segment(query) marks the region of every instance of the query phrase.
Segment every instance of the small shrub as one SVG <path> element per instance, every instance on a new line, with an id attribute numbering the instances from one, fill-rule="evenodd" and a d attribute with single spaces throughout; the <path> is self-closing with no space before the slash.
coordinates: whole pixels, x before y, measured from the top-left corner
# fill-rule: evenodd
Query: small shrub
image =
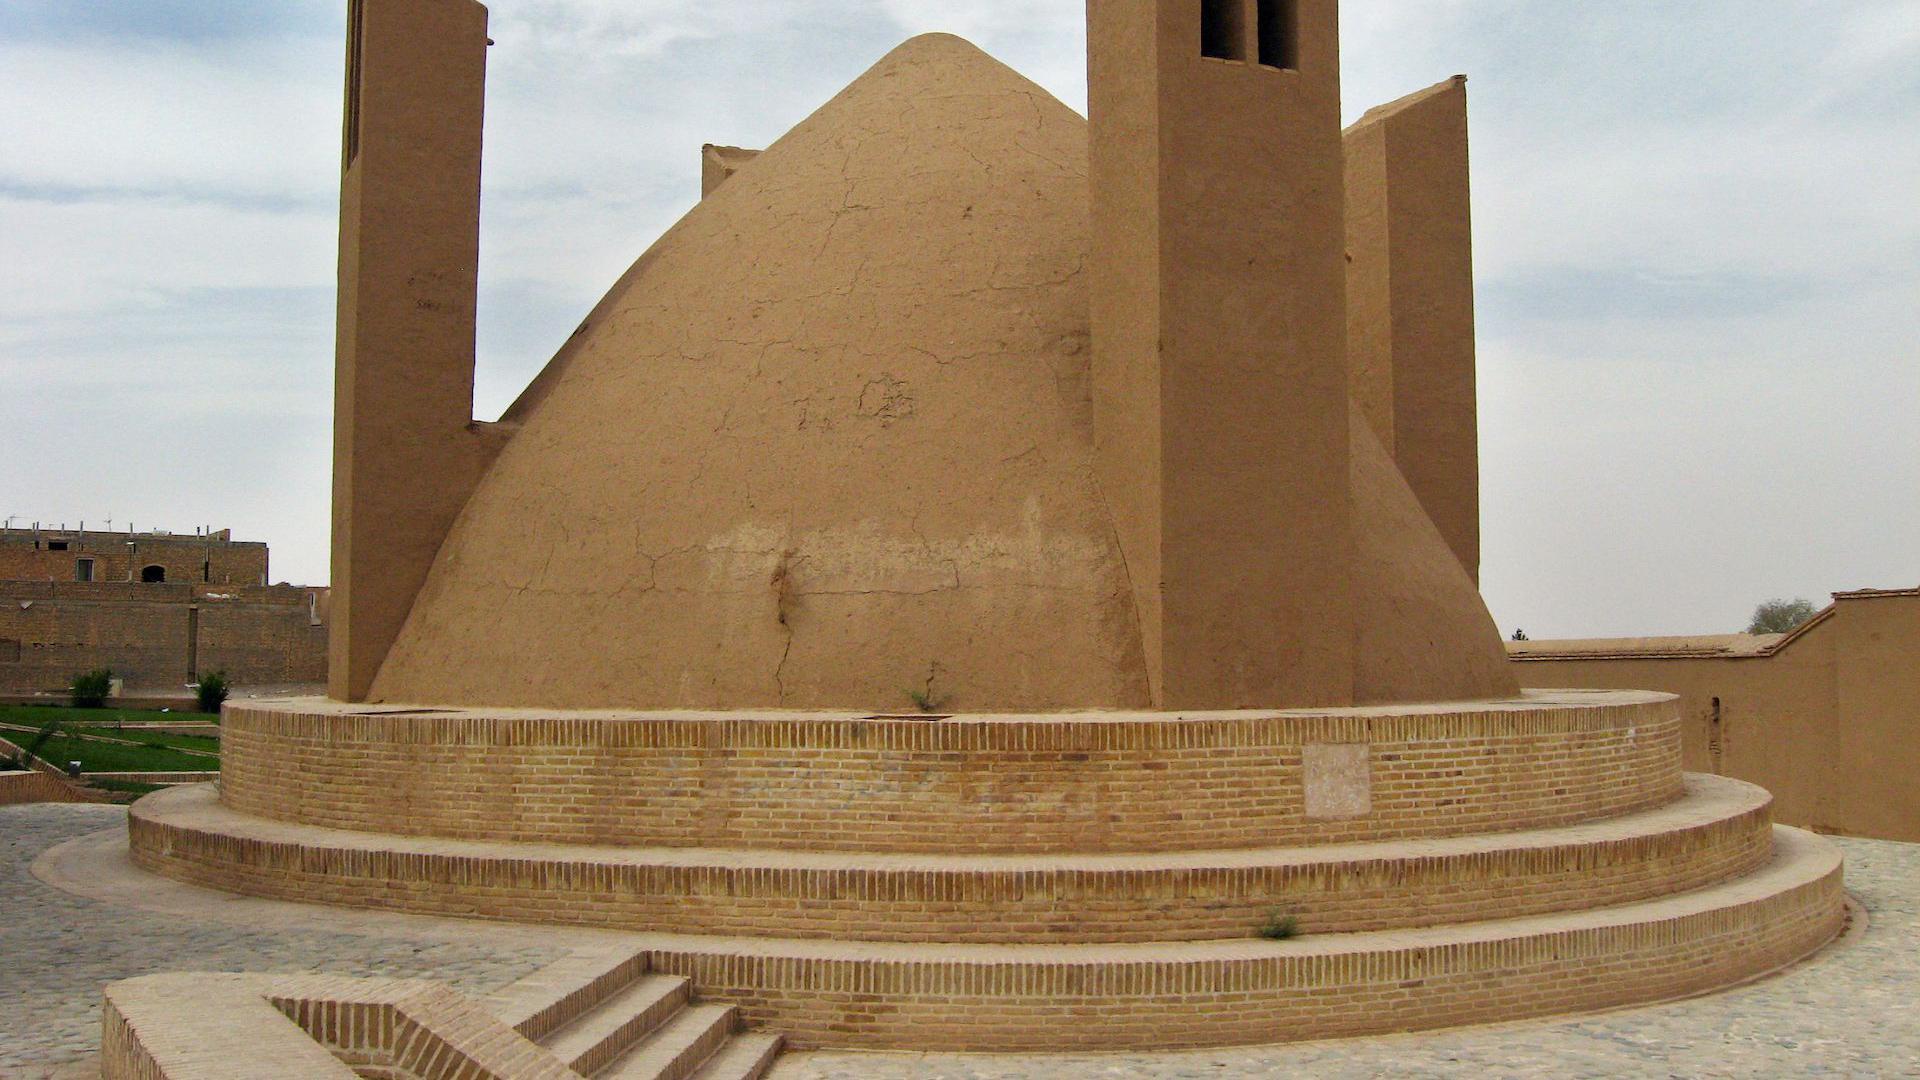
<path id="1" fill-rule="evenodd" d="M 942 708 L 946 700 L 946 696 L 935 694 L 930 688 L 926 689 L 909 688 L 905 692 L 918 711 L 924 714 L 929 714 L 937 712 Z"/>
<path id="2" fill-rule="evenodd" d="M 101 668 L 75 676 L 71 690 L 71 703 L 76 708 L 94 709 L 103 708 L 111 692 L 112 673 L 110 669 Z"/>
<path id="3" fill-rule="evenodd" d="M 1783 634 L 1790 633 L 1816 616 L 1817 610 L 1811 602 L 1805 599 L 1774 599 L 1757 606 L 1746 632 L 1754 635 Z"/>
<path id="4" fill-rule="evenodd" d="M 1275 911 L 1268 918 L 1259 931 L 1259 936 L 1268 940 L 1289 940 L 1298 936 L 1300 932 L 1299 922 L 1296 917 Z"/>
<path id="5" fill-rule="evenodd" d="M 224 670 L 202 675 L 196 689 L 199 710 L 204 713 L 218 713 L 230 694 L 230 686 Z"/>

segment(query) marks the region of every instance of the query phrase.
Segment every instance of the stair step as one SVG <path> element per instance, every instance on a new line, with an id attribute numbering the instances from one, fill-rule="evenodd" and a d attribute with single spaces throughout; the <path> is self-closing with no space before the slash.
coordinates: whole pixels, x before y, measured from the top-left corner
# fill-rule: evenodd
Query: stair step
<path id="1" fill-rule="evenodd" d="M 157 794 L 133 808 L 135 831 L 170 851 L 240 843 L 262 861 L 292 843 L 312 865 L 345 868 L 396 865 L 409 888 L 396 892 L 391 874 L 358 870 L 328 879 L 355 903 L 466 917 L 526 918 L 529 904 L 552 922 L 700 936 L 981 945 L 1087 945 L 1222 940 L 1252 936 L 1275 908 L 1285 908 L 1311 934 L 1450 926 L 1492 915 L 1543 915 L 1651 899 L 1756 872 L 1769 859 L 1769 794 L 1726 778 L 1695 776 L 1687 779 L 1685 799 L 1636 814 L 1510 833 L 1256 849 L 1084 855 L 915 855 L 828 851 L 667 849 L 503 844 L 343 832 L 251 819 L 222 807 L 211 793 Z M 492 883 L 528 883 L 495 891 Z"/>
<path id="2" fill-rule="evenodd" d="M 739 1027 L 738 1011 L 733 1005 L 703 1004 L 686 1008 L 659 1030 L 596 1075 L 596 1080 L 685 1080 L 710 1059 Z"/>
<path id="3" fill-rule="evenodd" d="M 693 1075 L 693 1080 L 760 1080 L 768 1071 L 784 1048 L 784 1039 L 782 1035 L 759 1032 L 742 1032 L 731 1039 Z"/>
<path id="4" fill-rule="evenodd" d="M 529 1039 L 539 1041 L 575 1019 L 580 1017 L 648 973 L 648 956 L 629 947 L 597 947 L 576 951 L 489 996 L 485 1005 L 497 1018 Z"/>
<path id="5" fill-rule="evenodd" d="M 670 1026 L 690 999 L 688 979 L 667 975 L 644 975 L 545 1039 L 541 1043 L 575 1071 L 591 1076 L 665 1023 Z"/>

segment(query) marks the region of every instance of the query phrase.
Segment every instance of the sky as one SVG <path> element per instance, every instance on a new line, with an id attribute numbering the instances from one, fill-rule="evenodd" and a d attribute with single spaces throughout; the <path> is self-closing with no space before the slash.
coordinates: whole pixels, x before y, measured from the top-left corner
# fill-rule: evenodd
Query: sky
<path id="1" fill-rule="evenodd" d="M 1920 0 L 1348 0 L 1343 6 L 1347 116 L 1460 72 L 1471 76 L 1479 326 L 1485 595 L 1501 627 L 1542 638 L 1739 631 L 1758 601 L 1920 582 Z M 94 527 L 223 528 L 272 544 L 275 580 L 322 584 L 327 574 L 334 269 L 345 0 L 3 0 L 0 25 L 0 517 Z M 702 143 L 766 146 L 910 34 L 944 29 L 967 37 L 1085 111 L 1082 0 L 495 0 L 488 105 L 476 415 L 497 417 L 624 268 L 697 199 Z"/>

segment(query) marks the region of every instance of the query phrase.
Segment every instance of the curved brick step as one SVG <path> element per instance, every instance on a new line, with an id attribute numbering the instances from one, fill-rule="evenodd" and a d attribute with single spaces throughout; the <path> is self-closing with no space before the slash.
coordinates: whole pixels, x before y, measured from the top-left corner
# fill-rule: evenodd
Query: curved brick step
<path id="1" fill-rule="evenodd" d="M 1083 946 L 959 946 L 695 939 L 644 935 L 655 969 L 687 975 L 704 998 L 738 1004 L 749 1023 L 782 1032 L 797 1047 L 1023 1052 L 1196 1048 L 1370 1035 L 1568 1013 L 1670 999 L 1735 985 L 1807 957 L 1835 938 L 1847 921 L 1840 851 L 1815 835 L 1778 827 L 1775 859 L 1747 877 L 1663 899 L 1590 911 L 1424 929 L 1305 937 L 1294 941 Z"/>
<path id="2" fill-rule="evenodd" d="M 1761 788 L 1724 778 L 1695 776 L 1678 804 L 1607 821 L 1491 836 L 1270 850 L 1080 857 L 897 856 L 516 845 L 392 837 L 281 824 L 227 811 L 206 787 L 158 794 L 135 805 L 131 821 L 134 858 L 149 869 L 196 883 L 261 895 L 418 912 L 667 932 L 855 940 L 966 943 L 1093 943 L 1249 938 L 1274 911 L 1295 917 L 1308 934 L 1425 926 L 1627 903 L 1711 884 L 1753 871 L 1771 859 L 1770 798 Z"/>
<path id="3" fill-rule="evenodd" d="M 822 713 L 646 713 L 436 709 L 300 700 L 230 702 L 223 723 L 222 784 L 226 803 L 240 812 L 292 823 L 389 834 L 489 841 L 692 848 L 959 854 L 1141 853 L 1314 845 L 1481 834 L 1594 821 L 1666 805 L 1680 796 L 1680 716 L 1671 695 L 1618 691 L 1536 691 L 1509 701 L 1277 712 L 985 715 L 919 718 Z"/>

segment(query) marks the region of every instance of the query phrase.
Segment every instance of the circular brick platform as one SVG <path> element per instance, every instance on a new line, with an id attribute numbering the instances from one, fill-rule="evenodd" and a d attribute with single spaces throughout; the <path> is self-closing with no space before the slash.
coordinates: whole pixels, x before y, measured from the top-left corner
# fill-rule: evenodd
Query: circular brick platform
<path id="1" fill-rule="evenodd" d="M 397 835 L 565 844 L 973 854 L 1134 853 L 1309 845 L 1469 835 L 1589 821 L 1667 805 L 1681 796 L 1679 710 L 1670 695 L 1626 692 L 1554 692 L 1503 702 L 1329 711 L 880 718 L 825 714 L 645 714 L 368 708 L 317 700 L 247 702 L 227 707 L 223 731 L 222 802 L 238 812 L 280 821 Z M 1328 807 L 1315 811 L 1316 757 L 1339 761 L 1339 748 L 1360 749 L 1365 806 L 1349 804 L 1335 765 L 1324 768 Z"/>
<path id="2" fill-rule="evenodd" d="M 1758 870 L 1774 857 L 1769 795 L 1755 786 L 1721 778 L 1691 777 L 1688 797 L 1668 807 L 1596 823 L 1486 836 L 1313 847 L 1121 856 L 927 856 L 588 847 L 408 838 L 284 824 L 241 815 L 219 805 L 210 786 L 172 791 L 142 801 L 130 813 L 135 857 L 143 866 L 177 879 L 269 897 L 433 914 L 681 933 L 831 940 L 1005 944 L 1158 942 L 1250 938 L 1274 911 L 1296 917 L 1304 934 L 1321 934 L 1418 927 L 1635 902 L 1711 885 Z"/>
<path id="3" fill-rule="evenodd" d="M 1804 956 L 1835 936 L 1845 920 L 1840 859 L 1817 837 L 1772 827 L 1767 793 L 1737 781 L 1680 774 L 1678 709 L 1670 695 L 1555 691 L 1510 701 L 1338 711 L 907 718 L 812 714 L 633 714 L 370 708 L 315 701 L 247 702 L 227 710 L 222 786 L 160 793 L 135 806 L 130 825 L 135 862 L 170 877 L 243 893 L 403 911 L 626 929 L 642 933 L 655 965 L 806 1046 L 1028 1051 L 1213 1046 L 1404 1030 L 1655 1000 L 1739 982 Z M 1271 914 L 1295 917 L 1304 937 L 1272 943 L 1256 935 Z"/>

